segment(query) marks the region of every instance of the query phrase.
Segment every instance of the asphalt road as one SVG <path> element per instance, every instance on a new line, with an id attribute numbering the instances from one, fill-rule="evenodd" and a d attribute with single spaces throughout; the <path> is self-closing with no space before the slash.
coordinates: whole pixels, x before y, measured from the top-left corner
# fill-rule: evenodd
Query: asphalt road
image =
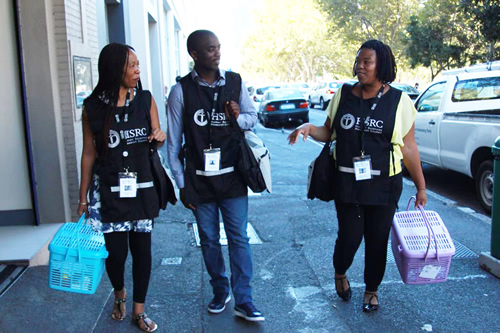
<path id="1" fill-rule="evenodd" d="M 451 200 L 456 201 L 459 206 L 467 207 L 478 213 L 488 216 L 491 216 L 486 213 L 480 205 L 476 197 L 475 187 L 475 183 L 473 179 L 457 172 L 447 170 L 443 170 L 434 166 L 423 163 L 423 170 L 426 181 L 427 188 L 446 197 Z"/>

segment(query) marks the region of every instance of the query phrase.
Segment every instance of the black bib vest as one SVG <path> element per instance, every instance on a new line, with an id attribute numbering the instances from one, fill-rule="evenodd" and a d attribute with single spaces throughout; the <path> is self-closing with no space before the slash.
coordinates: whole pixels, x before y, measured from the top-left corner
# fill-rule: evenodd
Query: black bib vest
<path id="1" fill-rule="evenodd" d="M 194 204 L 215 202 L 220 199 L 236 198 L 247 195 L 247 188 L 236 169 L 239 151 L 239 143 L 241 138 L 240 129 L 233 126 L 224 111 L 224 103 L 228 101 L 239 102 L 241 87 L 241 77 L 237 73 L 225 72 L 225 85 L 214 88 L 200 85 L 194 81 L 190 74 L 182 78 L 180 82 L 183 90 L 184 102 L 183 118 L 185 139 L 185 169 L 184 173 L 186 201 Z M 223 173 L 216 175 L 209 175 L 205 173 L 204 149 L 209 149 L 210 145 L 214 148 L 220 148 L 221 152 L 220 168 Z M 211 112 L 214 106 L 216 111 Z M 217 94 L 215 102 L 213 97 Z"/>
<path id="2" fill-rule="evenodd" d="M 127 109 L 128 118 L 125 123 L 125 107 L 117 107 L 113 108 L 107 143 L 107 149 L 103 149 L 104 138 L 102 134 L 105 126 L 106 118 L 101 101 L 91 101 L 85 104 L 95 142 L 98 157 L 96 161 L 94 171 L 99 176 L 100 180 L 101 210 L 102 222 L 119 222 L 146 219 L 152 219 L 158 216 L 159 208 L 158 196 L 153 185 L 153 178 L 149 158 L 149 143 L 147 139 L 151 132 L 151 128 L 147 112 L 150 112 L 151 100 L 151 93 L 147 91 L 139 91 Z M 123 171 L 128 167 L 129 172 L 137 172 L 137 196 L 133 198 L 119 198 L 119 184 L 118 173 Z"/>
<path id="3" fill-rule="evenodd" d="M 394 129 L 397 108 L 401 95 L 401 91 L 391 88 L 381 98 L 376 109 L 372 112 L 371 107 L 376 99 L 364 100 L 352 94 L 351 85 L 344 85 L 343 89 L 349 90 L 342 93 L 342 99 L 333 123 L 337 135 L 336 152 L 336 161 L 337 167 L 354 168 L 353 158 L 361 155 L 361 138 L 362 122 L 364 122 L 364 147 L 365 155 L 370 155 L 373 170 L 379 170 L 381 175 L 372 175 L 372 179 L 356 181 L 353 173 L 343 172 L 339 169 L 337 173 L 337 182 L 335 198 L 340 202 L 370 205 L 385 205 L 399 201 L 402 185 L 402 179 L 400 174 L 389 178 L 390 159 L 393 154 L 393 147 L 391 141 Z"/>

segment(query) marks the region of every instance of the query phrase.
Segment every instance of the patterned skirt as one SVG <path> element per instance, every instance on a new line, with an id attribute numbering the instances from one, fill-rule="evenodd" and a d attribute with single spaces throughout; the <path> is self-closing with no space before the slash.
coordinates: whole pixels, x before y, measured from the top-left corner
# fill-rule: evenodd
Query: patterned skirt
<path id="1" fill-rule="evenodd" d="M 100 209 L 101 205 L 100 194 L 100 181 L 98 175 L 94 173 L 90 193 L 89 219 L 92 226 L 95 231 L 99 231 L 104 233 L 117 232 L 126 232 L 130 231 L 139 232 L 151 232 L 153 227 L 153 219 L 147 219 L 119 222 L 111 222 L 109 223 L 101 221 Z"/>

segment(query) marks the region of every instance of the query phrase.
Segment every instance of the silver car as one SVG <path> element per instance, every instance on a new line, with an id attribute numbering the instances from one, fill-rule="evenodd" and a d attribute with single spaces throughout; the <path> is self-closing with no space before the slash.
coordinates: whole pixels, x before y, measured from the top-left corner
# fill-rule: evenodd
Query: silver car
<path id="1" fill-rule="evenodd" d="M 325 110 L 333 96 L 340 88 L 346 81 L 332 81 L 328 82 L 324 82 L 320 83 L 317 87 L 312 90 L 309 95 L 308 100 L 310 106 L 312 109 L 315 105 L 319 105 L 322 110 Z"/>

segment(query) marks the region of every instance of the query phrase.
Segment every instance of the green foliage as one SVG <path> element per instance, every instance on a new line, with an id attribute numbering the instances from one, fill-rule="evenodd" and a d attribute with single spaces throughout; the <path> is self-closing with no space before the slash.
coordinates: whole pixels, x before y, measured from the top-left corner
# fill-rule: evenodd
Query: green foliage
<path id="1" fill-rule="evenodd" d="M 410 58 L 410 65 L 414 67 L 419 64 L 431 68 L 432 79 L 445 68 L 450 68 L 451 64 L 461 65 L 461 55 L 465 48 L 460 45 L 458 38 L 459 33 L 453 24 L 450 24 L 455 12 L 453 6 L 447 3 L 443 3 L 439 0 L 432 0 L 427 2 L 417 15 L 411 16 L 407 31 L 409 35 L 406 51 L 406 55 Z M 436 15 L 436 10 L 439 10 L 440 15 Z"/>
<path id="2" fill-rule="evenodd" d="M 444 69 L 460 67 L 479 62 L 487 61 L 487 44 L 481 32 L 477 19 L 466 10 L 459 10 L 461 5 L 460 0 L 427 0 L 416 15 L 412 16 L 407 27 L 408 37 L 405 53 L 409 57 L 411 66 L 423 65 L 430 68 L 432 79 Z M 475 0 L 469 2 L 480 2 Z"/>
<path id="3" fill-rule="evenodd" d="M 257 14 L 258 20 L 256 28 L 245 42 L 243 49 L 244 60 L 242 69 L 246 72 L 245 77 L 249 77 L 254 80 L 279 82 L 292 81 L 303 81 L 310 82 L 315 81 L 317 76 L 345 76 L 350 74 L 352 61 L 354 58 L 353 51 L 344 45 L 341 38 L 329 34 L 330 26 L 326 19 L 326 15 L 320 11 L 313 0 L 265 0 Z"/>
<path id="4" fill-rule="evenodd" d="M 461 0 L 460 6 L 464 13 L 472 18 L 471 23 L 471 28 L 480 31 L 484 39 L 488 44 L 488 50 L 487 59 L 491 61 L 500 58 L 499 48 L 494 46 L 500 42 L 500 2 L 497 0 Z"/>
<path id="5" fill-rule="evenodd" d="M 355 53 L 360 45 L 368 39 L 379 39 L 391 46 L 398 64 L 398 78 L 408 81 L 420 81 L 423 77 L 421 65 L 429 68 L 431 80 L 443 70 L 491 60 L 500 59 L 500 0 L 262 0 L 256 27 L 252 35 L 247 39 L 243 49 L 244 55 L 243 69 L 247 78 L 277 82 L 284 81 L 314 81 L 318 79 L 350 77 Z"/>
<path id="6" fill-rule="evenodd" d="M 338 31 L 343 37 L 344 41 L 351 41 L 360 46 L 365 41 L 371 39 L 378 39 L 391 46 L 397 58 L 403 49 L 405 37 L 403 33 L 405 26 L 408 24 L 410 15 L 415 14 L 420 0 L 317 0 L 329 15 L 331 21 L 337 23 Z"/>

